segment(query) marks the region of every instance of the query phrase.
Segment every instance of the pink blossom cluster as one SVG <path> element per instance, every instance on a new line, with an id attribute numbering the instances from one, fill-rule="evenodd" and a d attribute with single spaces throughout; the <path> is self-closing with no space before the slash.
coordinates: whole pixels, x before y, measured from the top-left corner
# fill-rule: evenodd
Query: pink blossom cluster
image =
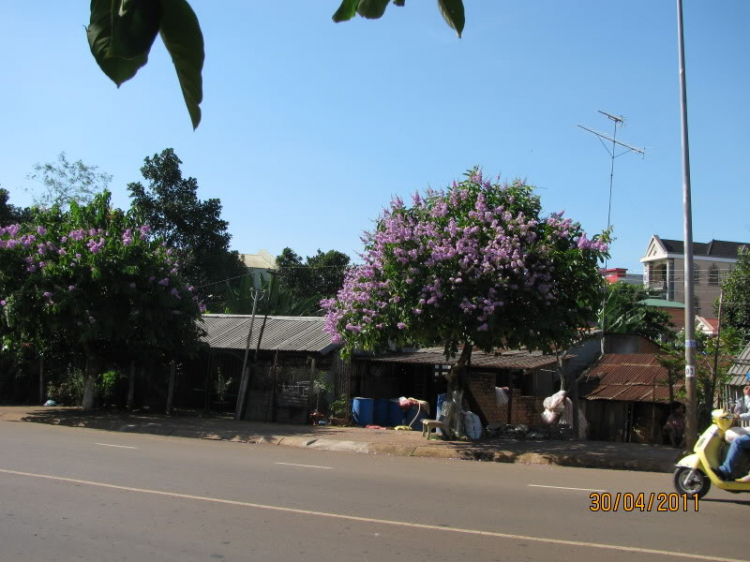
<path id="1" fill-rule="evenodd" d="M 24 270 L 29 274 L 35 274 L 45 268 L 50 263 L 75 267 L 83 257 L 80 252 L 86 250 L 93 255 L 100 254 L 104 248 L 110 233 L 102 229 L 74 229 L 58 239 L 43 226 L 24 227 L 16 224 L 0 228 L 0 249 L 12 250 L 19 247 L 25 249 L 21 258 Z M 175 304 L 185 296 L 189 297 L 203 313 L 206 307 L 196 294 L 194 286 L 170 287 L 171 277 L 179 274 L 179 266 L 171 249 L 162 244 L 158 246 L 165 267 L 164 276 L 158 283 L 168 291 Z M 138 227 L 128 228 L 122 232 L 121 239 L 123 246 L 131 247 L 136 239 L 148 243 L 150 228 L 147 224 Z M 45 306 L 54 305 L 53 291 L 40 291 Z M 129 282 L 130 289 L 137 290 L 136 282 Z M 90 269 L 93 275 L 98 266 L 92 265 Z M 73 292 L 75 285 L 70 285 L 67 292 Z M 6 306 L 7 301 L 3 299 L 2 306 Z M 53 238 L 45 241 L 42 237 Z M 90 323 L 94 321 L 91 315 Z"/>
<path id="2" fill-rule="evenodd" d="M 473 170 L 466 181 L 456 182 L 446 191 L 427 190 L 423 196 L 416 192 L 408 209 L 398 196 L 382 214 L 375 230 L 364 234 L 363 265 L 350 270 L 337 297 L 320 303 L 327 311 L 325 329 L 335 343 L 382 340 L 408 328 L 429 330 L 431 325 L 450 314 L 458 332 L 488 332 L 497 320 L 503 317 L 507 302 L 535 302 L 542 307 L 553 305 L 561 288 L 557 286 L 555 272 L 556 257 L 561 251 L 606 252 L 606 244 L 588 240 L 578 224 L 556 213 L 545 219 L 539 217 L 540 203 L 530 188 L 519 182 L 501 185 L 485 181 L 480 170 Z"/>

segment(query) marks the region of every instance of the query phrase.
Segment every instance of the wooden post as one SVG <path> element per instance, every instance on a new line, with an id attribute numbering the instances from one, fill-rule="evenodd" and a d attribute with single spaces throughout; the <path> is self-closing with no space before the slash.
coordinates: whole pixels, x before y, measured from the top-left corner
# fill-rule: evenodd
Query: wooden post
<path id="1" fill-rule="evenodd" d="M 271 421 L 274 422 L 276 421 L 276 396 L 278 380 L 277 369 L 278 371 L 278 348 L 275 352 L 272 366 L 273 374 L 273 382 L 271 402 Z"/>
<path id="2" fill-rule="evenodd" d="M 715 348 L 715 352 L 713 360 L 712 373 L 710 387 L 710 396 L 705 396 L 705 403 L 707 419 L 711 420 L 711 412 L 714 406 L 714 397 L 716 394 L 716 387 L 718 376 L 718 364 L 720 351 L 722 318 L 723 306 L 723 288 L 720 292 L 718 311 L 717 328 L 717 332 Z"/>
<path id="3" fill-rule="evenodd" d="M 127 394 L 126 409 L 131 411 L 134 407 L 135 382 L 136 374 L 136 367 L 135 360 L 131 360 L 129 376 L 128 395 Z"/>
<path id="4" fill-rule="evenodd" d="M 204 388 L 204 409 L 207 413 L 210 411 L 211 393 L 211 365 L 213 357 L 213 352 L 209 347 L 209 352 L 207 364 L 207 371 L 205 379 Z"/>
<path id="5" fill-rule="evenodd" d="M 174 392 L 176 375 L 176 363 L 173 359 L 170 363 L 170 371 L 166 411 L 167 415 L 172 415 L 173 409 Z"/>
<path id="6" fill-rule="evenodd" d="M 253 305 L 250 323 L 246 343 L 240 382 L 238 395 L 235 412 L 235 420 L 241 420 L 244 413 L 247 391 L 249 383 L 249 370 L 247 366 L 248 362 L 249 349 L 251 341 L 258 298 L 258 294 L 256 290 L 253 297 Z"/>

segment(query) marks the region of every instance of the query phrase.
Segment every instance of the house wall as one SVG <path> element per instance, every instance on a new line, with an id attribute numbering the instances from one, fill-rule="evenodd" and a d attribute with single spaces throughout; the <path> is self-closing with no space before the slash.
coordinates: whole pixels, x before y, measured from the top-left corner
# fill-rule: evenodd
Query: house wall
<path id="1" fill-rule="evenodd" d="M 614 334 L 608 334 L 605 338 L 605 353 L 612 354 L 652 353 L 660 353 L 660 347 L 655 343 L 641 336 L 636 335 Z"/>
<path id="2" fill-rule="evenodd" d="M 472 373 L 469 383 L 469 388 L 487 419 L 488 424 L 492 425 L 509 423 L 514 425 L 523 424 L 530 426 L 541 426 L 541 415 L 544 410 L 543 404 L 544 396 L 522 396 L 521 389 L 515 388 L 511 390 L 511 399 L 509 403 L 498 407 L 495 396 L 496 373 Z"/>
<path id="3" fill-rule="evenodd" d="M 720 296 L 720 282 L 724 280 L 734 266 L 734 262 L 703 259 L 699 256 L 695 256 L 693 264 L 696 270 L 694 276 L 694 292 L 696 300 L 695 307 L 695 313 L 710 318 L 714 317 L 713 309 L 715 300 Z M 644 282 L 648 288 L 663 291 L 663 297 L 668 300 L 684 303 L 684 259 L 679 257 L 655 260 L 646 263 Z M 718 284 L 709 283 L 709 273 L 714 265 L 718 270 Z M 667 265 L 666 277 L 656 272 L 659 265 Z"/>

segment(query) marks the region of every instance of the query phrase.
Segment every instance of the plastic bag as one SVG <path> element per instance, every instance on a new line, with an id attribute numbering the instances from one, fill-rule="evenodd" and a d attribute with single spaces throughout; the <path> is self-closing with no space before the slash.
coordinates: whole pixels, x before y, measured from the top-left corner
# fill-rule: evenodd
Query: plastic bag
<path id="1" fill-rule="evenodd" d="M 482 432 L 481 421 L 478 415 L 477 415 L 472 412 L 468 411 L 464 413 L 464 427 L 466 434 L 470 439 L 474 440 L 478 440 L 481 436 Z"/>
<path id="2" fill-rule="evenodd" d="M 564 406 L 562 414 L 561 413 L 560 423 L 572 427 L 573 423 L 573 404 L 570 398 L 565 397 L 563 406 Z"/>
<path id="3" fill-rule="evenodd" d="M 552 395 L 548 397 L 543 401 L 543 405 L 546 410 L 550 410 L 561 414 L 565 406 L 566 391 L 561 390 Z"/>
<path id="4" fill-rule="evenodd" d="M 495 392 L 496 404 L 499 406 L 503 406 L 507 404 L 509 400 L 508 395 L 505 389 L 500 387 L 495 387 Z"/>
<path id="5" fill-rule="evenodd" d="M 552 411 L 548 409 L 545 409 L 541 416 L 543 423 L 547 425 L 551 425 L 556 422 L 560 414 L 556 412 Z"/>

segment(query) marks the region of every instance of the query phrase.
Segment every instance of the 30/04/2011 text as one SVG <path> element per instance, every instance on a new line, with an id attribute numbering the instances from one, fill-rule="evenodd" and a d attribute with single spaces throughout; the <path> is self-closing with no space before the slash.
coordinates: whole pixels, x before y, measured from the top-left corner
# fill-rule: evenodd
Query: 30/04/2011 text
<path id="1" fill-rule="evenodd" d="M 632 512 L 636 511 L 643 512 L 673 513 L 678 512 L 699 511 L 699 497 L 686 494 L 668 493 L 623 493 L 619 492 L 615 493 L 598 492 L 590 494 L 591 503 L 589 509 L 593 512 Z"/>

